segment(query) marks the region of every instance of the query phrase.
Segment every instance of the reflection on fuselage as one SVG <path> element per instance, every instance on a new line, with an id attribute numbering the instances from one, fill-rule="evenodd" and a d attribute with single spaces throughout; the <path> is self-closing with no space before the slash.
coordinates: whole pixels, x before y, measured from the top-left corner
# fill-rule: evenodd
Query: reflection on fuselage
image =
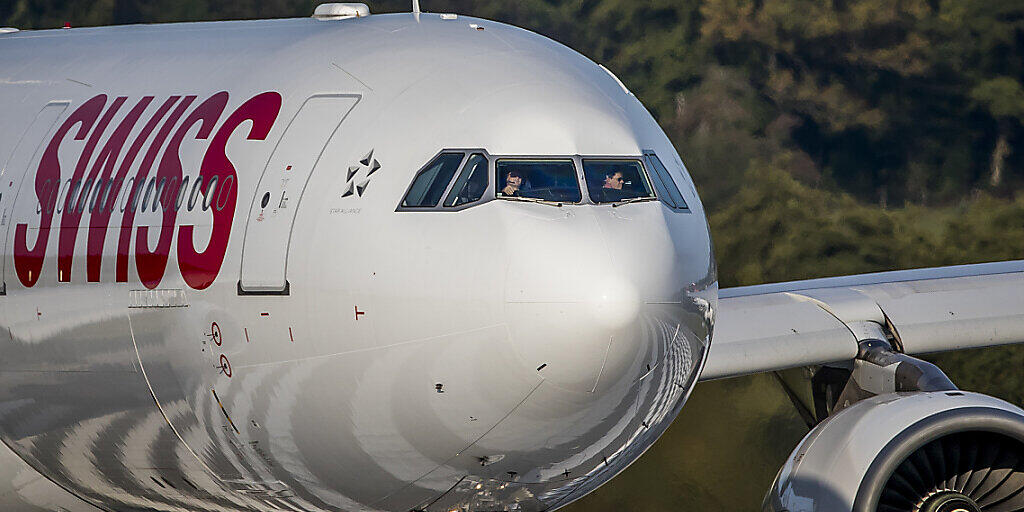
<path id="1" fill-rule="evenodd" d="M 596 400 L 570 395 L 555 387 L 538 384 L 514 410 L 463 455 L 442 461 L 431 455 L 439 429 L 427 438 L 407 429 L 417 423 L 444 424 L 433 407 L 408 403 L 405 376 L 386 371 L 406 361 L 425 364 L 439 351 L 437 344 L 394 351 L 392 357 L 349 355 L 260 367 L 221 391 L 224 408 L 260 427 L 256 436 L 242 446 L 228 429 L 217 429 L 208 444 L 195 443 L 207 433 L 191 419 L 190 401 L 205 421 L 222 418 L 221 405 L 208 393 L 161 402 L 162 411 L 193 450 L 214 453 L 232 446 L 224 462 L 239 474 L 238 486 L 258 488 L 247 493 L 259 498 L 243 499 L 222 490 L 180 445 L 161 413 L 144 394 L 140 373 L 115 374 L 67 373 L 65 379 L 54 379 L 52 374 L 1 373 L 7 396 L 3 402 L 3 430 L 27 434 L 12 439 L 14 448 L 66 488 L 115 507 L 163 510 L 259 510 L 264 503 L 288 503 L 302 510 L 347 510 L 386 505 L 391 496 L 373 496 L 348 487 L 346 494 L 335 485 L 348 481 L 334 468 L 319 468 L 300 455 L 316 449 L 330 453 L 355 478 L 373 473 L 373 482 L 391 478 L 396 492 L 427 497 L 447 492 L 455 478 L 467 491 L 446 493 L 429 510 L 449 510 L 470 501 L 480 507 L 487 503 L 519 502 L 522 510 L 539 510 L 580 497 L 618 473 L 653 443 L 675 416 L 697 373 L 698 356 L 707 349 L 707 340 L 680 326 L 680 315 L 702 320 L 705 311 L 696 306 L 684 309 L 679 306 L 649 306 L 641 313 L 638 331 L 643 349 L 637 353 L 628 382 L 615 386 Z M 353 430 L 337 431 L 326 437 L 304 430 L 310 427 L 292 419 L 307 418 L 326 405 L 352 414 Z M 480 464 L 480 453 L 500 454 L 503 458 L 467 476 L 464 472 Z M 330 381 L 352 391 L 331 401 L 322 383 Z M 65 395 L 70 388 L 84 391 L 90 399 L 67 396 L 56 405 L 53 394 Z M 97 407 L 96 396 L 108 397 L 108 408 Z M 36 341 L 43 346 L 60 343 L 53 338 Z M 331 445 L 301 446 L 330 439 Z M 404 488 L 409 479 L 424 483 Z M 348 375 L 351 382 L 339 381 L 338 375 Z M 487 382 L 466 382 L 487 388 Z"/>

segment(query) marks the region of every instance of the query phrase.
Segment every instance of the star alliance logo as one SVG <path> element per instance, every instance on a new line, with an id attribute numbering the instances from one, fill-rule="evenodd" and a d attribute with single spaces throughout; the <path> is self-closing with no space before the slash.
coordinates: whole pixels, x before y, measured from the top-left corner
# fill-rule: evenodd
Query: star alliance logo
<path id="1" fill-rule="evenodd" d="M 348 197 L 356 194 L 360 197 L 363 195 L 370 181 L 371 176 L 381 168 L 379 161 L 373 157 L 374 150 L 372 149 L 359 161 L 359 165 L 355 165 L 348 168 L 347 185 L 341 197 Z M 363 172 L 364 178 L 357 183 L 356 178 Z"/>

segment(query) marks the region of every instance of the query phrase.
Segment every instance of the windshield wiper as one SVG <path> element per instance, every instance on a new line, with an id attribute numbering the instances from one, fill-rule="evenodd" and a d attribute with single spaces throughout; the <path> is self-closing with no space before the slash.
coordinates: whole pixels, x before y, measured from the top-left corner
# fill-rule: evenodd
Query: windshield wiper
<path id="1" fill-rule="evenodd" d="M 549 205 L 558 207 L 562 207 L 564 203 L 560 202 L 554 201 L 537 198 L 518 196 L 502 196 L 501 199 L 513 200 L 517 201 L 530 202 Z"/>
<path id="2" fill-rule="evenodd" d="M 627 204 L 632 203 L 649 201 L 657 199 L 654 197 L 645 196 L 647 197 L 636 197 L 624 199 L 612 203 L 611 207 L 616 207 Z"/>

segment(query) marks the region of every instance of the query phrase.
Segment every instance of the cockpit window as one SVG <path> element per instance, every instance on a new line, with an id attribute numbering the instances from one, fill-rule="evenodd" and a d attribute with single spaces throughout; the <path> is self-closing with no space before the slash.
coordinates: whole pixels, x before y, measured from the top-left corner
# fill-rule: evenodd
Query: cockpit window
<path id="1" fill-rule="evenodd" d="M 688 206 L 681 194 L 673 178 L 657 156 L 652 152 L 645 152 L 645 158 L 648 164 L 659 198 L 670 207 L 678 209 L 688 209 Z"/>
<path id="2" fill-rule="evenodd" d="M 675 179 L 652 150 L 644 150 L 641 156 L 549 156 L 541 157 L 489 155 L 485 148 L 449 148 L 442 150 L 417 172 L 396 211 L 414 211 L 456 212 L 497 199 L 539 202 L 558 206 L 583 203 L 582 187 L 587 187 L 587 204 L 609 204 L 619 206 L 627 203 L 658 200 L 667 206 L 688 213 L 689 209 Z M 683 180 L 687 176 L 683 168 Z"/>
<path id="3" fill-rule="evenodd" d="M 586 183 L 591 199 L 596 203 L 613 203 L 629 200 L 635 200 L 654 199 L 654 194 L 641 165 L 638 160 L 598 160 L 584 159 L 583 166 Z"/>
<path id="4" fill-rule="evenodd" d="M 446 152 L 439 155 L 424 167 L 416 177 L 401 204 L 402 207 L 432 207 L 436 206 L 463 159 L 465 154 L 459 152 Z"/>
<path id="5" fill-rule="evenodd" d="M 444 202 L 444 207 L 455 207 L 474 202 L 480 199 L 487 188 L 488 180 L 488 160 L 482 153 L 476 153 L 471 155 L 464 165 L 460 174 Z"/>
<path id="6" fill-rule="evenodd" d="M 578 203 L 583 199 L 572 159 L 533 160 L 507 159 L 496 162 L 497 190 L 496 197 L 513 199 L 517 198 L 564 203 Z"/>

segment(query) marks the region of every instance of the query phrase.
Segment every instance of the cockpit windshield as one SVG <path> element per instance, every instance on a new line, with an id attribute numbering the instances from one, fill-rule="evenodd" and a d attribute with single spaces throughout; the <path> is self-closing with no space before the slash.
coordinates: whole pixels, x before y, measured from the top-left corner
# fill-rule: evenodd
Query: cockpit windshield
<path id="1" fill-rule="evenodd" d="M 584 173 L 589 194 L 594 203 L 612 203 L 637 200 L 654 199 L 654 194 L 641 165 L 638 160 L 600 160 L 584 159 L 583 164 Z"/>
<path id="2" fill-rule="evenodd" d="M 640 155 L 615 155 L 494 156 L 484 148 L 466 149 L 449 149 L 439 152 L 417 171 L 396 211 L 415 211 L 457 212 L 497 199 L 541 203 L 558 207 L 570 204 L 609 205 L 614 208 L 634 203 L 659 201 L 668 207 L 681 212 L 690 212 L 687 204 L 672 175 L 652 150 L 646 150 Z M 684 167 L 681 174 L 687 179 Z"/>
<path id="3" fill-rule="evenodd" d="M 501 159 L 496 162 L 497 185 L 496 196 L 500 198 L 517 198 L 564 203 L 579 203 L 582 197 L 574 164 L 571 159 L 533 160 Z"/>
<path id="4" fill-rule="evenodd" d="M 479 200 L 486 190 L 488 177 L 488 160 L 482 153 L 473 153 L 463 166 L 462 172 L 456 180 L 444 203 L 444 207 L 458 207 Z"/>

